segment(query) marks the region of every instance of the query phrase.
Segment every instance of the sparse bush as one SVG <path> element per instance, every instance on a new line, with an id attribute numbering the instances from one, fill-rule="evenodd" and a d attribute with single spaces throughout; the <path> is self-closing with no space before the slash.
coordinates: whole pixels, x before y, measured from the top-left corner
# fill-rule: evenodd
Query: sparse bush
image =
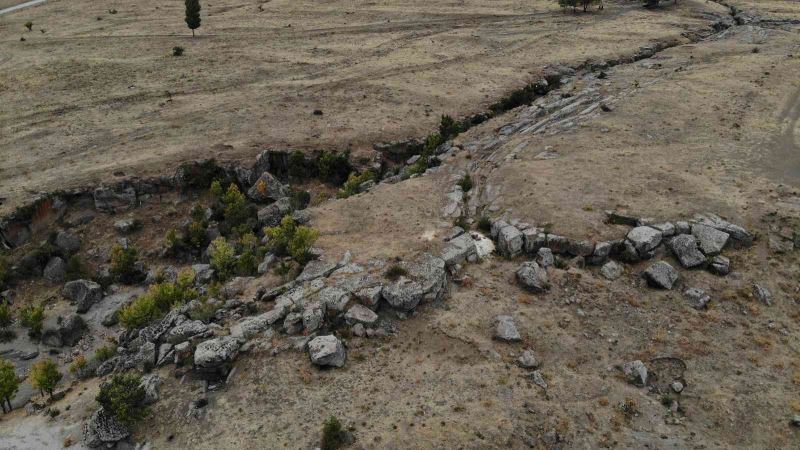
<path id="1" fill-rule="evenodd" d="M 148 413 L 145 403 L 146 394 L 144 389 L 141 385 L 141 377 L 135 373 L 115 374 L 111 381 L 102 384 L 96 400 L 103 408 L 121 422 L 127 425 L 131 425 L 143 419 Z"/>
<path id="2" fill-rule="evenodd" d="M 99 348 L 95 352 L 95 359 L 100 362 L 103 362 L 110 359 L 115 356 L 116 356 L 117 352 L 117 347 L 113 345 L 107 345 Z"/>
<path id="3" fill-rule="evenodd" d="M 293 210 L 298 210 L 305 209 L 309 204 L 311 200 L 311 194 L 307 191 L 304 190 L 293 193 L 291 201 L 291 205 Z"/>
<path id="4" fill-rule="evenodd" d="M 462 189 L 462 191 L 466 193 L 467 192 L 471 190 L 473 186 L 473 182 L 470 175 L 466 174 L 458 183 L 458 184 Z"/>
<path id="5" fill-rule="evenodd" d="M 400 265 L 394 264 L 389 267 L 385 273 L 385 277 L 390 280 L 395 281 L 401 277 L 408 275 L 408 271 Z"/>
<path id="6" fill-rule="evenodd" d="M 439 127 L 439 134 L 442 141 L 446 141 L 464 131 L 462 124 L 454 120 L 451 116 L 447 115 L 442 115 Z"/>
<path id="7" fill-rule="evenodd" d="M 176 57 L 179 57 L 183 55 L 184 53 L 184 48 L 180 46 L 174 46 L 172 50 L 172 55 Z"/>
<path id="8" fill-rule="evenodd" d="M 478 220 L 477 225 L 478 230 L 479 230 L 485 233 L 489 233 L 491 230 L 491 221 L 489 217 L 485 216 L 481 216 Z"/>
<path id="9" fill-rule="evenodd" d="M 141 327 L 163 316 L 174 306 L 198 297 L 197 291 L 192 288 L 195 275 L 191 269 L 187 269 L 180 272 L 176 283 L 159 283 L 151 286 L 148 292 L 120 310 L 119 321 L 124 327 L 129 329 Z"/>
<path id="10" fill-rule="evenodd" d="M 27 21 L 24 25 L 30 33 L 32 30 L 33 23 L 31 21 Z"/>
<path id="11" fill-rule="evenodd" d="M 73 255 L 68 258 L 66 262 L 65 275 L 66 281 L 71 281 L 81 279 L 89 278 L 88 271 L 82 261 L 78 255 Z"/>
<path id="12" fill-rule="evenodd" d="M 302 179 L 308 177 L 307 166 L 305 156 L 302 151 L 295 151 L 290 153 L 288 157 L 288 173 L 290 177 L 298 179 Z"/>
<path id="13" fill-rule="evenodd" d="M 327 152 L 323 152 L 317 161 L 317 166 L 320 178 L 324 181 L 340 185 L 346 181 L 353 168 L 349 160 L 349 151 L 338 154 Z"/>
<path id="14" fill-rule="evenodd" d="M 75 358 L 72 364 L 70 365 L 69 370 L 71 374 L 75 375 L 79 373 L 87 367 L 88 363 L 86 359 L 83 355 L 79 355 L 79 356 Z"/>
<path id="15" fill-rule="evenodd" d="M 239 251 L 239 257 L 237 261 L 237 267 L 240 274 L 245 276 L 255 274 L 257 271 L 258 265 L 266 253 L 264 248 L 260 246 L 257 238 L 251 231 L 241 236 L 237 244 Z"/>
<path id="16" fill-rule="evenodd" d="M 35 306 L 29 305 L 21 310 L 19 313 L 19 318 L 22 326 L 28 328 L 29 337 L 38 338 L 41 334 L 45 316 L 44 311 L 44 306 L 42 305 Z"/>
<path id="17" fill-rule="evenodd" d="M 211 243 L 209 251 L 210 264 L 214 268 L 217 279 L 225 281 L 231 278 L 234 274 L 236 270 L 236 261 L 235 252 L 232 246 L 226 241 L 224 237 L 219 237 Z"/>
<path id="18" fill-rule="evenodd" d="M 345 443 L 345 435 L 346 433 L 338 419 L 332 415 L 324 422 L 322 431 L 321 446 L 321 450 L 334 450 L 342 447 Z"/>
<path id="19" fill-rule="evenodd" d="M 12 410 L 10 399 L 14 397 L 20 385 L 20 380 L 16 375 L 14 365 L 6 360 L 0 359 L 0 404 L 4 413 Z"/>
<path id="20" fill-rule="evenodd" d="M 202 321 L 206 323 L 210 321 L 215 315 L 220 306 L 218 303 L 212 302 L 207 299 L 208 298 L 203 298 L 199 303 L 199 305 L 191 309 L 188 313 L 189 318 L 193 320 L 198 320 Z"/>
<path id="21" fill-rule="evenodd" d="M 121 282 L 126 283 L 136 282 L 141 275 L 137 269 L 136 265 L 138 258 L 138 251 L 133 245 L 126 248 L 120 245 L 115 245 L 112 250 L 111 255 L 111 263 L 110 272 L 115 278 Z"/>
<path id="22" fill-rule="evenodd" d="M 350 174 L 347 180 L 339 191 L 337 195 L 340 198 L 346 198 L 359 193 L 359 189 L 360 185 L 375 178 L 375 175 L 369 170 L 359 174 L 355 172 Z"/>
<path id="23" fill-rule="evenodd" d="M 297 226 L 291 216 L 285 216 L 281 221 L 280 225 L 275 227 L 268 227 L 264 229 L 264 233 L 268 236 L 272 251 L 279 255 L 290 255 L 294 260 L 302 265 L 306 263 L 310 257 L 310 249 L 319 237 L 319 232 L 307 226 Z"/>
<path id="24" fill-rule="evenodd" d="M 40 391 L 42 395 L 47 392 L 51 397 L 56 386 L 63 376 L 58 370 L 57 366 L 52 359 L 45 359 L 39 361 L 33 365 L 29 376 L 32 386 Z"/>
<path id="25" fill-rule="evenodd" d="M 13 324 L 13 317 L 12 312 L 9 306 L 5 304 L 0 304 L 0 329 L 8 327 Z"/>
<path id="26" fill-rule="evenodd" d="M 227 223 L 231 228 L 235 228 L 246 223 L 251 216 L 252 211 L 246 201 L 245 197 L 234 183 L 231 183 L 227 191 L 221 200 L 224 206 L 224 216 Z"/>

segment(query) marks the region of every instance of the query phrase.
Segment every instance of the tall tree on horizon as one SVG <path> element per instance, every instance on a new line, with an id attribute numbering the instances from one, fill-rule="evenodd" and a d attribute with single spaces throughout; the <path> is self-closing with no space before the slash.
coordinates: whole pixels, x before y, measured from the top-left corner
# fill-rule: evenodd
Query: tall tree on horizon
<path id="1" fill-rule="evenodd" d="M 187 25 L 192 31 L 193 37 L 195 36 L 195 29 L 199 28 L 201 23 L 200 12 L 201 8 L 199 0 L 185 0 L 185 21 Z"/>

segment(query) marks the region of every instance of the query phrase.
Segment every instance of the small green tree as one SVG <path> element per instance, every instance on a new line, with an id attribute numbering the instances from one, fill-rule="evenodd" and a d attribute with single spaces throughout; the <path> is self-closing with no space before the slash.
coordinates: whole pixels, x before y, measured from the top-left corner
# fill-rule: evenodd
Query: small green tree
<path id="1" fill-rule="evenodd" d="M 332 415 L 324 422 L 322 430 L 322 436 L 320 446 L 322 450 L 334 450 L 343 446 L 345 442 L 345 432 L 338 418 Z"/>
<path id="2" fill-rule="evenodd" d="M 195 29 L 199 28 L 201 23 L 200 13 L 201 9 L 200 5 L 199 0 L 185 0 L 185 21 L 187 25 L 192 31 L 193 37 L 195 36 Z"/>
<path id="3" fill-rule="evenodd" d="M 319 233 L 317 230 L 304 226 L 298 226 L 289 244 L 289 252 L 293 259 L 302 265 L 306 264 L 311 259 L 311 255 L 310 251 L 313 245 L 319 237 Z"/>
<path id="4" fill-rule="evenodd" d="M 32 30 L 33 23 L 31 21 L 27 21 L 24 25 L 28 30 L 30 33 Z"/>
<path id="5" fill-rule="evenodd" d="M 19 314 L 21 324 L 29 330 L 28 333 L 30 337 L 38 338 L 41 334 L 43 326 L 43 322 L 45 317 L 44 310 L 44 306 L 40 304 L 37 306 L 30 305 L 22 309 Z"/>
<path id="6" fill-rule="evenodd" d="M 131 425 L 146 417 L 148 411 L 145 405 L 146 394 L 144 389 L 141 385 L 141 377 L 135 373 L 115 374 L 111 381 L 101 385 L 96 401 L 108 412 L 121 422 L 128 425 Z"/>
<path id="7" fill-rule="evenodd" d="M 112 248 L 111 257 L 111 261 L 110 272 L 120 281 L 125 283 L 134 282 L 139 274 L 136 265 L 138 258 L 138 252 L 136 248 L 132 246 L 126 248 L 120 245 L 116 245 Z"/>
<path id="8" fill-rule="evenodd" d="M 16 393 L 19 387 L 20 381 L 15 372 L 13 364 L 0 358 L 0 404 L 4 413 L 12 410 L 11 402 L 10 401 Z"/>
<path id="9" fill-rule="evenodd" d="M 234 275 L 236 268 L 236 260 L 234 248 L 226 241 L 224 237 L 217 237 L 211 244 L 209 251 L 210 264 L 214 268 L 217 279 L 225 281 Z"/>
<path id="10" fill-rule="evenodd" d="M 289 255 L 297 262 L 302 265 L 308 262 L 310 258 L 310 249 L 319 237 L 319 232 L 310 227 L 302 226 L 297 226 L 292 217 L 287 215 L 281 221 L 280 225 L 275 227 L 268 227 L 264 229 L 264 233 L 269 237 L 269 244 L 273 252 L 279 255 Z"/>
<path id="11" fill-rule="evenodd" d="M 56 386 L 63 376 L 58 370 L 57 366 L 52 359 L 45 359 L 39 361 L 33 365 L 29 376 L 33 387 L 38 389 L 42 395 L 47 392 L 51 397 Z"/>

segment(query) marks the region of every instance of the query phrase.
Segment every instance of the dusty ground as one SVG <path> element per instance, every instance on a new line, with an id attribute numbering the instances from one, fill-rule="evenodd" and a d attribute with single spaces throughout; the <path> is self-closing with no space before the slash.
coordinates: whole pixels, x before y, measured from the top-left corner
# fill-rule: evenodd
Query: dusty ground
<path id="1" fill-rule="evenodd" d="M 202 385 L 169 368 L 161 369 L 168 383 L 152 417 L 137 429 L 136 438 L 150 441 L 155 448 L 314 448 L 322 421 L 333 413 L 354 430 L 359 448 L 656 448 L 660 449 L 795 448 L 800 432 L 789 420 L 800 411 L 800 373 L 798 331 L 800 292 L 800 253 L 775 254 L 766 247 L 772 222 L 800 223 L 800 35 L 797 28 L 738 27 L 710 39 L 669 49 L 648 60 L 607 70 L 606 78 L 582 77 L 563 87 L 565 94 L 595 85 L 611 106 L 610 111 L 588 116 L 570 127 L 540 134 L 512 133 L 488 148 L 483 144 L 497 138 L 496 130 L 525 116 L 523 107 L 473 129 L 456 140 L 465 149 L 446 161 L 441 171 L 314 207 L 313 225 L 323 233 L 320 246 L 333 255 L 351 249 L 358 260 L 410 255 L 421 250 L 437 250 L 452 221 L 441 216 L 445 193 L 465 169 L 477 179 L 476 194 L 492 185 L 500 188 L 492 215 L 509 214 L 574 238 L 604 239 L 620 237 L 627 228 L 603 223 L 604 209 L 625 209 L 661 220 L 687 218 L 700 211 L 713 211 L 760 233 L 753 248 L 726 251 L 733 261 L 734 273 L 721 279 L 702 271 L 681 271 L 683 285 L 704 288 L 713 298 L 709 311 L 692 310 L 678 291 L 661 292 L 646 288 L 638 275 L 645 265 L 627 266 L 623 278 L 605 282 L 594 269 L 551 270 L 554 287 L 548 295 L 527 295 L 512 282 L 518 262 L 493 259 L 464 269 L 473 280 L 472 287 L 455 287 L 443 305 L 424 307 L 405 321 L 398 320 L 398 335 L 386 340 L 348 339 L 349 359 L 344 370 L 317 371 L 302 353 L 256 351 L 239 359 L 231 385 L 208 395 L 210 403 L 199 418 L 186 417 L 188 402 L 202 396 Z M 650 360 L 665 355 L 685 361 L 687 389 L 677 397 L 683 410 L 671 415 L 662 396 L 624 383 L 612 366 L 634 359 Z M 514 315 L 525 340 L 518 345 L 491 341 L 491 317 L 501 313 Z M 540 357 L 548 390 L 533 385 L 513 360 L 528 346 Z M 800 18 L 800 6 L 789 1 L 732 2 L 771 17 Z M 602 14 L 624 11 L 616 20 L 600 20 L 601 15 L 556 17 L 602 28 L 633 14 L 653 14 L 611 3 Z M 440 98 L 442 102 L 464 102 L 470 109 L 481 101 L 471 86 Z M 752 299 L 752 282 L 766 283 L 776 296 L 771 308 Z M 80 403 L 52 423 L 66 426 L 88 415 L 90 405 Z M 437 120 L 435 107 L 431 117 L 409 115 L 403 127 L 423 132 Z M 723 9 L 702 3 L 684 2 L 663 12 L 667 28 L 671 15 L 697 8 Z M 355 128 L 329 135 L 330 142 L 342 136 L 369 136 Z M 18 410 L 1 427 L 11 427 L 26 420 Z M 506 65 L 481 70 L 506 70 L 510 64 L 531 65 L 515 58 Z M 208 102 L 226 102 L 233 86 Z M 536 159 L 547 147 L 558 155 L 552 159 Z M 525 74 L 508 73 L 508 83 L 524 81 Z M 472 70 L 465 61 L 451 65 L 452 70 Z M 386 79 L 398 84 L 396 73 L 387 69 Z M 419 71 L 412 76 L 427 80 L 431 72 Z M 566 59 L 581 60 L 562 46 Z M 398 100 L 400 109 L 414 103 Z"/>
<path id="2" fill-rule="evenodd" d="M 176 161 L 211 155 L 220 158 L 252 157 L 265 147 L 366 151 L 374 142 L 428 135 L 443 114 L 458 116 L 479 112 L 502 95 L 532 80 L 549 63 L 578 63 L 632 51 L 651 40 L 677 37 L 684 31 L 704 25 L 707 11 L 723 11 L 722 7 L 695 0 L 654 13 L 629 2 L 609 2 L 607 9 L 584 14 L 563 13 L 554 1 L 512 2 L 423 2 L 391 1 L 363 3 L 274 0 L 270 2 L 223 0 L 204 6 L 198 37 L 192 38 L 183 21 L 183 5 L 144 0 L 135 4 L 81 0 L 56 0 L 2 17 L 0 27 L 4 51 L 0 59 L 0 93 L 4 106 L 0 114 L 0 196 L 6 199 L 0 209 L 5 212 L 36 193 L 109 178 L 117 169 L 138 174 L 160 172 Z M 174 45 L 186 48 L 185 57 L 170 57 Z M 23 28 L 28 19 L 34 23 L 33 33 Z M 312 115 L 319 108 L 325 115 Z"/>

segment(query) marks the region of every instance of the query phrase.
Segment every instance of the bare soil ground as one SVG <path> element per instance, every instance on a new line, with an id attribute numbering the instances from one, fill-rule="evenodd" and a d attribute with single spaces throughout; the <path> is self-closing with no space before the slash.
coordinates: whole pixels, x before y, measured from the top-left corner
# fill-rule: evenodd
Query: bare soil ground
<path id="1" fill-rule="evenodd" d="M 198 37 L 192 38 L 183 21 L 183 5 L 144 0 L 135 4 L 82 0 L 57 0 L 2 17 L 0 27 L 4 51 L 0 59 L 0 92 L 4 106 L 0 114 L 0 189 L 5 213 L 36 193 L 110 178 L 115 170 L 141 174 L 162 172 L 177 161 L 207 156 L 223 159 L 253 156 L 266 147 L 368 151 L 374 142 L 425 136 L 435 127 L 442 113 L 457 116 L 478 112 L 509 91 L 531 81 L 547 64 L 578 63 L 632 51 L 654 40 L 678 37 L 686 30 L 705 25 L 708 11 L 724 11 L 717 5 L 691 1 L 653 13 L 632 2 L 609 2 L 606 9 L 585 14 L 564 13 L 554 1 L 510 2 L 370 2 L 365 4 L 278 0 L 267 2 L 224 0 L 204 6 Z M 170 56 L 174 45 L 186 48 L 184 57 Z M 34 23 L 33 33 L 23 28 L 28 19 Z"/>
<path id="2" fill-rule="evenodd" d="M 312 209 L 314 227 L 323 232 L 319 244 L 329 255 L 351 250 L 357 259 L 403 257 L 425 250 L 437 251 L 453 222 L 441 216 L 447 191 L 465 170 L 473 174 L 476 193 L 497 186 L 494 215 L 507 214 L 577 239 L 618 239 L 628 228 L 603 223 L 603 209 L 621 209 L 662 220 L 689 218 L 696 212 L 713 211 L 758 232 L 760 238 L 748 249 L 726 250 L 735 272 L 725 278 L 681 269 L 682 285 L 701 287 L 713 297 L 709 310 L 691 309 L 679 291 L 656 291 L 645 286 L 639 274 L 648 264 L 629 265 L 621 279 L 607 282 L 592 268 L 550 269 L 553 290 L 543 295 L 528 295 L 515 284 L 513 274 L 521 261 L 494 259 L 464 268 L 473 285 L 453 288 L 443 305 L 423 307 L 398 325 L 398 335 L 386 340 L 349 338 L 346 368 L 319 372 L 303 354 L 287 351 L 272 355 L 268 345 L 238 359 L 230 385 L 211 393 L 172 367 L 159 369 L 166 380 L 163 397 L 134 435 L 158 448 L 315 448 L 323 420 L 333 413 L 354 430 L 357 448 L 654 448 L 659 449 L 796 448 L 800 431 L 789 422 L 800 410 L 800 364 L 799 360 L 800 253 L 776 254 L 766 244 L 776 222 L 800 224 L 800 79 L 800 41 L 797 27 L 782 29 L 740 26 L 703 41 L 676 46 L 647 60 L 606 70 L 606 77 L 582 77 L 561 88 L 565 94 L 596 86 L 612 107 L 550 134 L 511 133 L 498 140 L 497 130 L 524 117 L 524 106 L 457 137 L 464 150 L 447 159 L 439 172 L 377 188 L 345 200 L 330 200 Z M 264 17 L 254 13 L 255 5 L 210 16 L 238 15 L 237 32 L 263 39 L 268 33 L 247 21 L 283 19 L 306 47 L 314 39 L 337 39 L 333 67 L 319 66 L 320 79 L 267 78 L 255 84 L 231 83 L 217 91 L 207 86 L 229 78 L 211 70 L 205 89 L 177 101 L 176 118 L 194 109 L 201 97 L 215 114 L 192 113 L 198 120 L 219 123 L 196 141 L 233 143 L 228 156 L 254 152 L 276 135 L 287 145 L 302 145 L 301 126 L 320 134 L 310 140 L 321 145 L 368 144 L 373 137 L 421 135 L 434 125 L 440 112 L 480 110 L 495 95 L 528 79 L 527 71 L 551 62 L 574 61 L 634 48 L 657 33 L 676 36 L 704 10 L 725 11 L 717 5 L 686 1 L 653 13 L 628 4 L 607 4 L 605 11 L 585 16 L 560 15 L 549 3 L 532 5 L 554 14 L 540 24 L 550 32 L 518 31 L 531 18 L 528 5 L 508 4 L 505 21 L 460 17 L 469 4 L 440 5 L 448 24 L 438 29 L 427 19 L 385 35 L 377 23 L 391 17 L 410 22 L 416 13 L 380 4 L 334 16 L 335 4 L 285 4 L 284 16 Z M 686 388 L 679 396 L 649 393 L 620 379 L 614 365 L 635 359 L 646 361 L 665 356 L 684 360 Z M 158 139 L 165 150 L 159 155 L 117 152 L 112 144 L 86 158 L 141 169 L 199 154 L 179 138 L 192 132 L 180 129 L 166 139 L 158 120 L 145 119 L 155 135 L 128 143 L 128 150 Z M 467 47 L 482 55 L 402 73 L 403 58 L 416 62 L 426 40 Z M 283 117 L 270 127 L 236 121 L 279 91 L 313 93 L 291 102 L 287 93 Z M 800 5 L 785 0 L 732 3 L 770 17 L 800 18 Z M 497 314 L 513 314 L 524 342 L 508 345 L 491 340 L 491 319 Z M 73 155 L 72 163 L 24 181 L 5 177 L 1 183 L 41 186 L 45 178 L 88 174 L 90 169 Z M 548 388 L 537 387 L 513 361 L 525 347 L 536 350 Z M 314 20 L 337 17 L 341 25 L 366 15 L 358 43 L 353 41 L 354 28 L 312 32 Z M 88 416 L 93 405 L 67 398 L 74 405 L 52 423 L 66 426 Z M 357 49 L 359 43 L 408 37 L 382 57 Z M 98 118 L 97 127 L 132 125 L 122 118 L 148 103 L 138 100 L 118 108 L 120 118 Z M 769 308 L 752 298 L 752 283 L 764 283 L 776 296 Z M 189 401 L 208 395 L 209 404 L 199 417 L 186 415 Z M 500 48 L 518 41 L 518 53 L 482 50 L 489 35 Z M 147 46 L 168 47 L 174 38 L 132 38 Z M 0 425 L 9 429 L 28 419 L 18 410 Z M 283 47 L 283 57 L 301 52 L 280 39 L 265 45 Z M 393 115 L 397 122 L 378 133 L 374 125 Z M 221 47 L 234 41 L 206 35 L 205 40 Z M 134 33 L 133 22 L 121 23 L 115 33 Z M 487 6 L 474 14 L 496 14 L 502 4 Z M 676 397 L 682 409 L 672 414 L 666 404 Z M 251 53 L 230 64 L 253 65 Z M 100 242 L 110 239 L 110 230 L 91 235 Z M 557 154 L 553 159 L 536 158 L 545 148 Z M 323 119 L 313 119 L 308 109 L 324 109 Z M 565 43 L 566 35 L 596 37 Z M 187 39 L 189 54 L 204 51 Z M 327 120 L 338 121 L 335 131 L 320 125 Z M 372 87 L 370 102 L 356 99 Z M 439 30 L 424 38 L 416 36 L 431 27 Z M 84 397 L 93 395 L 97 385 L 87 385 Z M 2 115 L 4 129 L 16 117 Z M 233 104 L 247 97 L 240 113 Z M 258 109 L 267 123 L 272 112 Z M 367 59 L 356 65 L 353 54 Z M 41 165 L 42 156 L 26 164 Z M 478 34 L 473 48 L 470 33 Z"/>

